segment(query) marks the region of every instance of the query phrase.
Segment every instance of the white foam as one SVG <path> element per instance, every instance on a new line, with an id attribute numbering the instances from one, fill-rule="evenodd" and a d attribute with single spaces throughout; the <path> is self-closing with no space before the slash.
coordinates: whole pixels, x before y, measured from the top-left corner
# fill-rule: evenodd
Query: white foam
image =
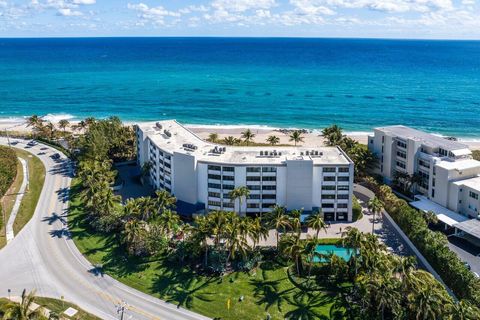
<path id="1" fill-rule="evenodd" d="M 243 124 L 235 125 L 215 124 L 211 125 L 203 124 L 185 124 L 183 125 L 190 128 L 205 129 L 209 129 L 213 130 L 218 129 L 243 129 L 248 128 L 258 130 L 269 130 L 267 131 L 277 130 L 281 128 L 264 125 L 241 125 Z"/>
<path id="2" fill-rule="evenodd" d="M 49 122 L 55 123 L 59 122 L 61 120 L 70 120 L 75 119 L 75 116 L 74 116 L 70 114 L 48 114 L 42 117 L 42 119 L 46 121 L 51 121 Z"/>
<path id="3" fill-rule="evenodd" d="M 24 121 L 24 119 L 20 117 L 3 117 L 5 118 L 0 118 L 0 123 L 23 123 Z"/>

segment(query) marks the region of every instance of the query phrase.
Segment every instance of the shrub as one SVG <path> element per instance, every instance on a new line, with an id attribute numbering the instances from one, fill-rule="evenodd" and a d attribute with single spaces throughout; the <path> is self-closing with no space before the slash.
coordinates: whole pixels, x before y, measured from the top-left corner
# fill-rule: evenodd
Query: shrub
<path id="1" fill-rule="evenodd" d="M 363 217 L 362 208 L 358 200 L 355 196 L 353 196 L 352 203 L 353 203 L 352 210 L 353 220 L 354 222 L 361 219 Z"/>

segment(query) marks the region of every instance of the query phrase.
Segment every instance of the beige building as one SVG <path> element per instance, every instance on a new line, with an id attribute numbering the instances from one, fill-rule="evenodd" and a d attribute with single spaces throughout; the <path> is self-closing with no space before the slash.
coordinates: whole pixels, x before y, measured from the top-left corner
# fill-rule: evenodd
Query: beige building
<path id="1" fill-rule="evenodd" d="M 413 188 L 415 193 L 423 197 L 416 197 L 423 202 L 423 206 L 428 206 L 428 201 L 434 202 L 429 207 L 434 208 L 438 205 L 461 215 L 466 218 L 477 218 L 480 207 L 479 197 L 480 193 L 480 162 L 472 159 L 471 152 L 467 146 L 459 142 L 450 140 L 407 127 L 398 125 L 374 129 L 374 135 L 369 137 L 369 149 L 381 160 L 377 172 L 382 175 L 387 183 L 393 182 L 396 172 L 400 172 L 418 176 L 424 178 Z"/>

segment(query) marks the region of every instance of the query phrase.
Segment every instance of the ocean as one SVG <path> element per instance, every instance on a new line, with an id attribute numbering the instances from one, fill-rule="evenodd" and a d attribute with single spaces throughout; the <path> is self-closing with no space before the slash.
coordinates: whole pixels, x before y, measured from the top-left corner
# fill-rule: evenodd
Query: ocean
<path id="1" fill-rule="evenodd" d="M 51 38 L 47 39 L 0 39 L 0 118 L 11 120 L 35 114 L 56 118 L 80 119 L 87 116 L 104 117 L 115 115 L 126 121 L 144 121 L 174 118 L 186 124 L 223 125 L 249 125 L 273 127 L 317 129 L 336 123 L 349 132 L 367 132 L 378 126 L 402 124 L 436 133 L 473 139 L 480 138 L 480 41 L 439 41 L 405 40 L 273 38 Z"/>

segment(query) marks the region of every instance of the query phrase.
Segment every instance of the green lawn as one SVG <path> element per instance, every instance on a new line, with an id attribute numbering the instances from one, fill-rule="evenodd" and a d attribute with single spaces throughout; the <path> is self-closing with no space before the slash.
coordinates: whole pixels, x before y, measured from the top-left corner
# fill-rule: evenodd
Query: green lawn
<path id="1" fill-rule="evenodd" d="M 15 149 L 16 155 L 28 161 L 30 177 L 30 181 L 28 189 L 22 200 L 19 211 L 14 224 L 14 231 L 16 235 L 30 219 L 33 215 L 42 189 L 45 177 L 45 168 L 40 159 L 28 152 L 20 149 Z M 0 231 L 0 249 L 6 245 L 5 227 L 16 199 L 16 195 L 20 188 L 23 178 L 23 169 L 19 160 L 17 167 L 17 176 L 12 186 L 3 200 L 3 207 L 6 214 L 6 218 Z"/>
<path id="2" fill-rule="evenodd" d="M 211 277 L 199 276 L 189 269 L 176 265 L 171 265 L 163 258 L 150 259 L 128 258 L 123 248 L 119 246 L 116 235 L 96 234 L 90 229 L 84 219 L 81 202 L 78 196 L 78 180 L 74 180 L 72 187 L 71 208 L 69 216 L 69 224 L 72 236 L 78 248 L 92 263 L 103 265 L 103 271 L 124 283 L 139 290 L 213 318 L 218 317 L 225 319 L 265 319 L 268 312 L 275 319 L 283 319 L 289 315 L 294 319 L 328 319 L 330 308 L 339 290 L 338 288 L 329 289 L 334 292 L 319 291 L 307 292 L 296 287 L 289 279 L 286 267 L 280 266 L 273 263 L 263 264 L 262 268 L 251 274 L 238 272 L 224 277 Z M 231 299 L 231 309 L 227 310 L 227 300 Z M 241 303 L 238 298 L 243 295 L 244 299 Z"/>
<path id="3" fill-rule="evenodd" d="M 80 320 L 99 320 L 101 319 L 84 311 L 74 304 L 55 299 L 42 297 L 36 297 L 34 302 L 46 308 L 51 311 L 53 311 L 60 315 L 65 319 Z M 68 317 L 62 314 L 67 308 L 71 307 L 77 310 L 77 314 L 73 317 Z M 8 299 L 0 298 L 0 311 L 3 306 L 9 302 Z"/>

